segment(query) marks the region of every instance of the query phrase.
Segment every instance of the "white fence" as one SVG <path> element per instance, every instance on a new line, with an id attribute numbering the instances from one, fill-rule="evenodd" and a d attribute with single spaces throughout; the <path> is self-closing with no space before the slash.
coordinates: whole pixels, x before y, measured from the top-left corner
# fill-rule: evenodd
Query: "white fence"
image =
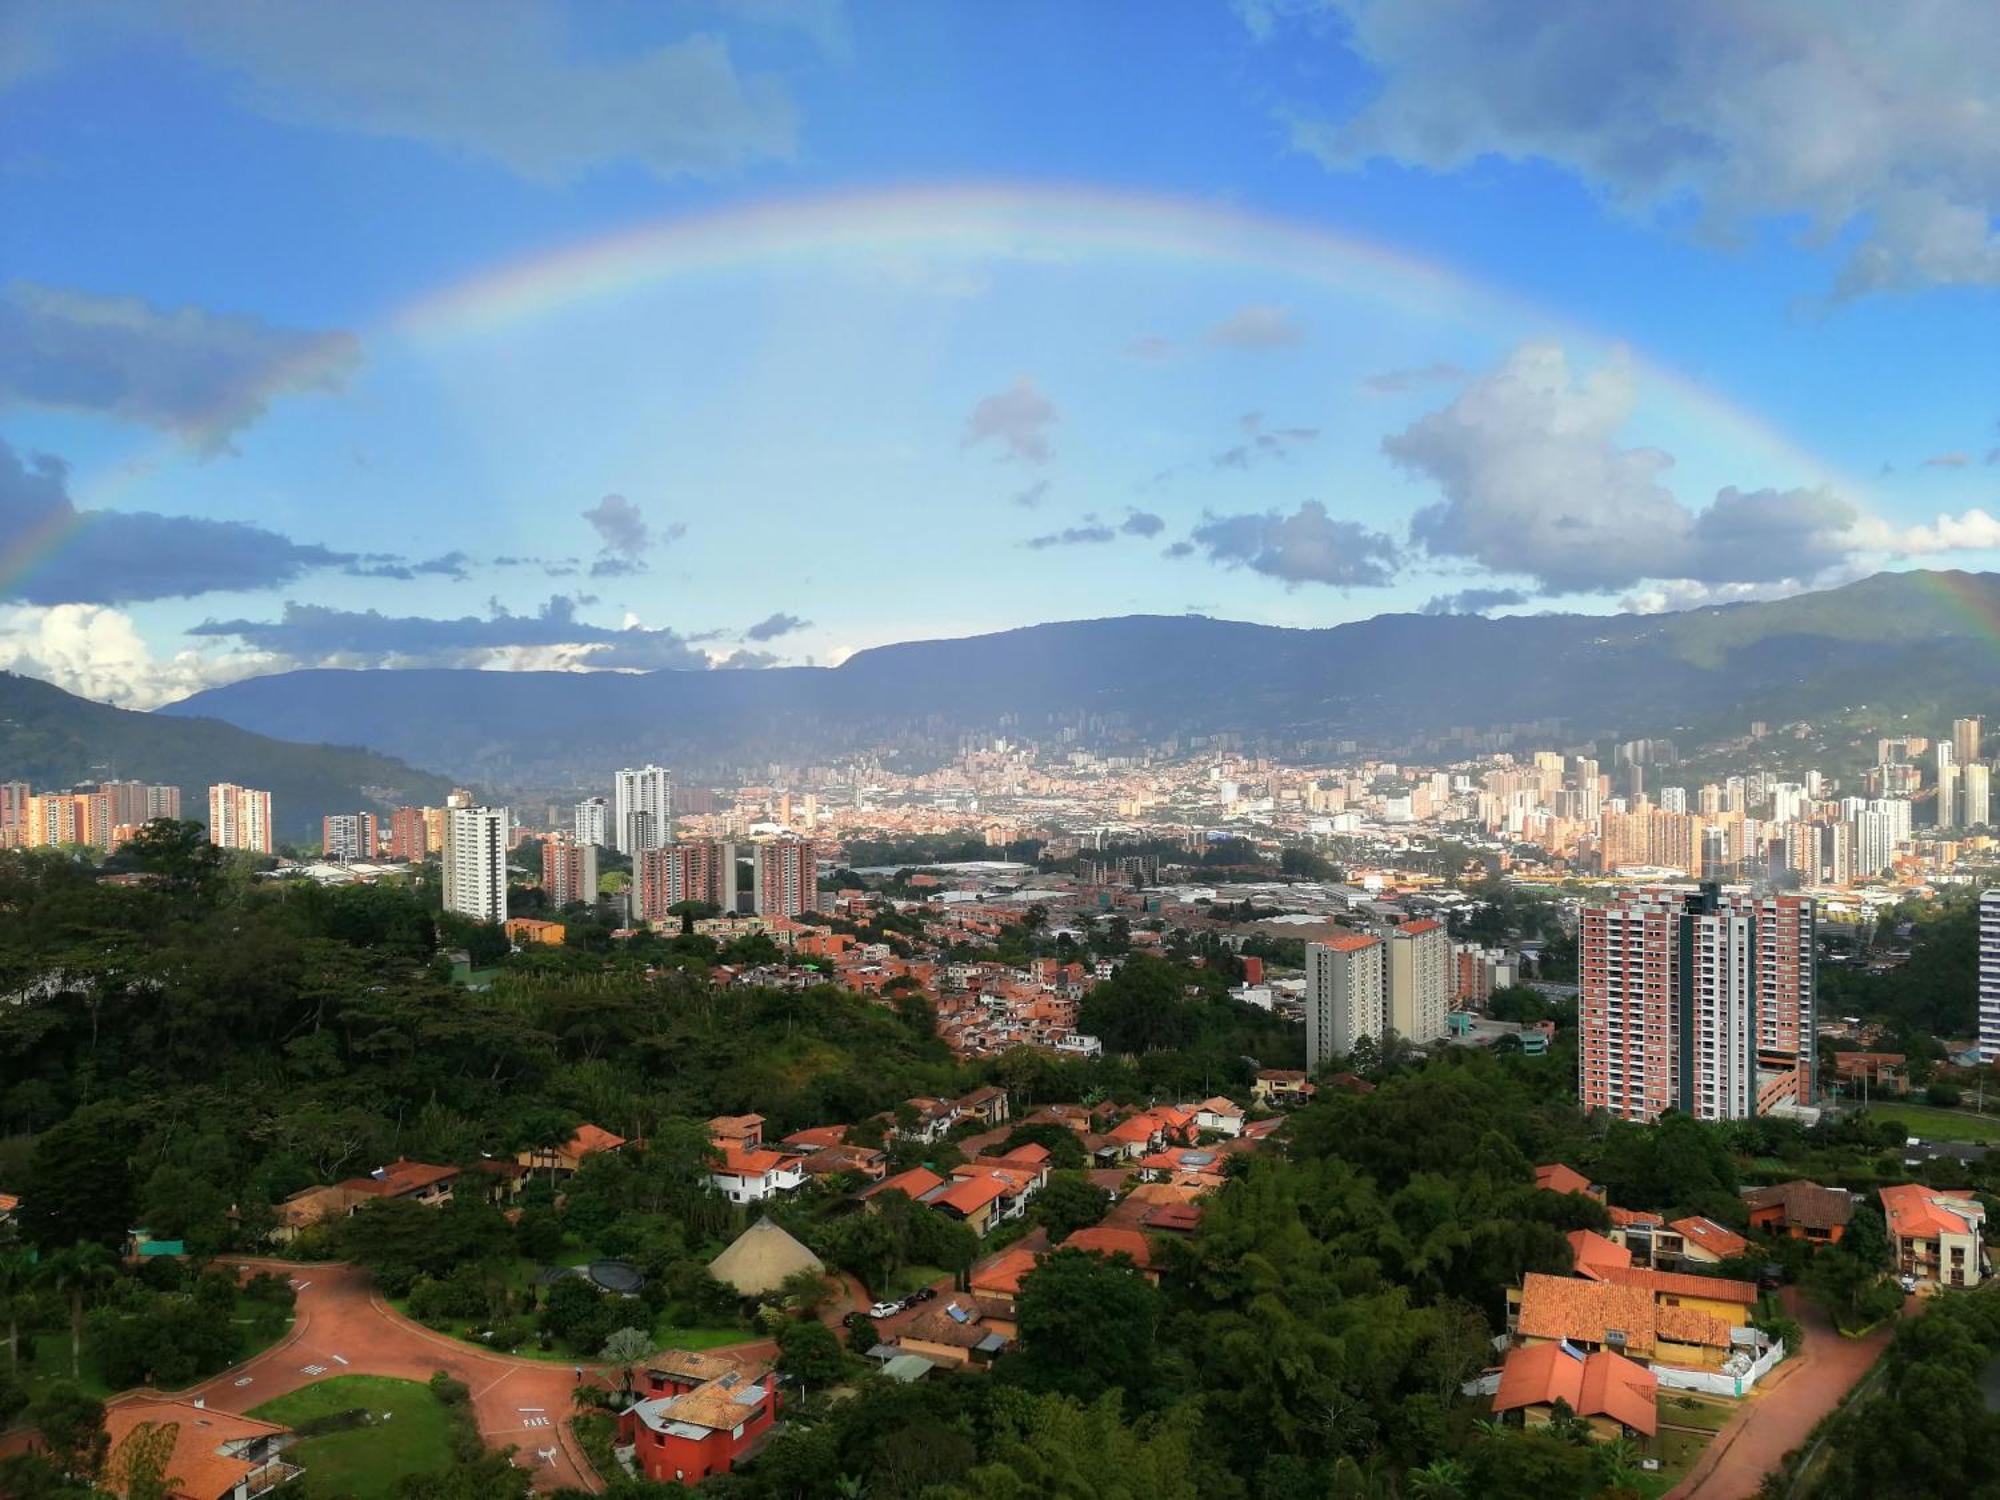
<path id="1" fill-rule="evenodd" d="M 1698 1391 L 1732 1398 L 1742 1396 L 1785 1357 L 1785 1347 L 1781 1340 L 1775 1342 L 1740 1374 L 1691 1370 L 1657 1364 L 1649 1366 L 1662 1388 Z"/>

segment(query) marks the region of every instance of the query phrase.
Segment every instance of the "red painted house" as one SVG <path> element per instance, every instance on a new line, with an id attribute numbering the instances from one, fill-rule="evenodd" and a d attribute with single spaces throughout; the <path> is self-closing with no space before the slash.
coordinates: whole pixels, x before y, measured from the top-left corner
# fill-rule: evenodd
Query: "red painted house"
<path id="1" fill-rule="evenodd" d="M 780 1402 L 774 1375 L 767 1363 L 686 1351 L 664 1351 L 648 1360 L 642 1383 L 647 1393 L 618 1418 L 618 1443 L 632 1450 L 634 1463 L 653 1482 L 697 1485 L 710 1475 L 728 1472 L 760 1449 L 774 1425 Z"/>

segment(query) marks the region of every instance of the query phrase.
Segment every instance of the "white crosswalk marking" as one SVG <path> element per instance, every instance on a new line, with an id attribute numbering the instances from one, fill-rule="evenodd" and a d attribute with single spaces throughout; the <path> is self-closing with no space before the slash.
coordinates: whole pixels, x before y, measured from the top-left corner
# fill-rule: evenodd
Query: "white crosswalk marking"
<path id="1" fill-rule="evenodd" d="M 326 1373 L 327 1366 L 316 1364 L 309 1364 L 301 1367 L 301 1372 L 310 1376 L 318 1376 Z"/>

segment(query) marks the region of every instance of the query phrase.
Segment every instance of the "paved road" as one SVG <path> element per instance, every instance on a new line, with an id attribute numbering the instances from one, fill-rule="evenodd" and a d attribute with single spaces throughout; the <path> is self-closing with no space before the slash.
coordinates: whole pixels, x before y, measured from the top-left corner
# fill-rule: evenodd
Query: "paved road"
<path id="1" fill-rule="evenodd" d="M 365 1272 L 349 1265 L 300 1265 L 275 1261 L 231 1261 L 249 1268 L 290 1276 L 297 1291 L 295 1322 L 288 1336 L 272 1349 L 186 1393 L 216 1409 L 238 1413 L 319 1380 L 354 1373 L 424 1380 L 440 1369 L 469 1387 L 481 1436 L 493 1447 L 517 1446 L 516 1464 L 532 1470 L 537 1489 L 573 1487 L 596 1491 L 603 1486 L 578 1451 L 568 1429 L 575 1379 L 572 1365 L 502 1356 L 438 1334 L 401 1317 L 375 1294 Z"/>
<path id="2" fill-rule="evenodd" d="M 1755 1495 L 1764 1474 L 1778 1467 L 1786 1453 L 1803 1445 L 1811 1431 L 1879 1359 L 1893 1334 L 1893 1324 L 1885 1324 L 1860 1340 L 1840 1337 L 1818 1306 L 1798 1298 L 1790 1287 L 1783 1294 L 1789 1312 L 1805 1329 L 1804 1351 L 1778 1367 L 1713 1440 L 1700 1462 L 1669 1494 L 1666 1500 L 1747 1500 Z"/>

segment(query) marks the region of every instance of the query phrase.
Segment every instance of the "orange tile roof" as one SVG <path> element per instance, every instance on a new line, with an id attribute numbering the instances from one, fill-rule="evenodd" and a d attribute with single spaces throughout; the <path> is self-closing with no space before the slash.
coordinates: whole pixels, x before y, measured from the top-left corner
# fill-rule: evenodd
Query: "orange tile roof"
<path id="1" fill-rule="evenodd" d="M 1640 1227 L 1659 1227 L 1663 1222 L 1661 1216 L 1649 1212 L 1633 1211 L 1613 1205 L 1606 1208 L 1612 1226 L 1621 1228 Z"/>
<path id="2" fill-rule="evenodd" d="M 1394 930 L 1403 935 L 1419 934 L 1439 930 L 1443 924 L 1433 919 L 1421 919 L 1403 924 Z"/>
<path id="3" fill-rule="evenodd" d="M 1700 1246 L 1710 1253 L 1722 1258 L 1742 1255 L 1748 1251 L 1749 1245 L 1745 1238 L 1711 1219 L 1701 1216 L 1692 1216 L 1673 1222 L 1669 1227 L 1682 1235 L 1686 1241 Z"/>
<path id="4" fill-rule="evenodd" d="M 1968 1192 L 1932 1189 L 1919 1184 L 1903 1184 L 1879 1189 L 1890 1233 L 1900 1239 L 1934 1239 L 1943 1234 L 1959 1236 L 1977 1234 L 1976 1223 L 1963 1209 L 1975 1206 Z"/>
<path id="5" fill-rule="evenodd" d="M 141 1423 L 174 1428 L 174 1445 L 167 1472 L 173 1479 L 175 1496 L 211 1497 L 229 1494 L 260 1465 L 219 1453 L 222 1444 L 281 1434 L 290 1429 L 248 1417 L 223 1413 L 180 1401 L 144 1399 L 113 1404 L 105 1409 L 104 1423 L 113 1454 Z"/>
<path id="6" fill-rule="evenodd" d="M 1572 1252 L 1574 1270 L 1578 1275 L 1600 1280 L 1612 1279 L 1605 1272 L 1631 1268 L 1631 1251 L 1590 1230 L 1576 1230 L 1566 1236 Z"/>
<path id="7" fill-rule="evenodd" d="M 969 1284 L 976 1293 L 1011 1295 L 1019 1292 L 1021 1280 L 1034 1269 L 1040 1258 L 1038 1252 L 1020 1248 L 1012 1248 L 1002 1252 L 984 1267 L 975 1267 L 970 1274 Z"/>
<path id="8" fill-rule="evenodd" d="M 1564 1164 L 1556 1163 L 1536 1166 L 1535 1171 L 1535 1181 L 1538 1189 L 1562 1193 L 1588 1194 L 1594 1185 L 1586 1177 Z"/>
<path id="9" fill-rule="evenodd" d="M 1633 1266 L 1628 1264 L 1606 1270 L 1597 1278 L 1623 1285 L 1643 1287 L 1654 1294 L 1704 1298 L 1712 1300 L 1739 1303 L 1746 1307 L 1754 1306 L 1759 1298 L 1756 1286 L 1748 1282 Z"/>
<path id="10" fill-rule="evenodd" d="M 1658 1378 L 1644 1366 L 1606 1349 L 1584 1356 L 1566 1351 L 1560 1344 L 1550 1343 L 1514 1349 L 1508 1353 L 1492 1408 L 1496 1413 L 1563 1400 L 1580 1417 L 1604 1415 L 1650 1437 L 1656 1433 Z"/>
<path id="11" fill-rule="evenodd" d="M 626 1139 L 593 1124 L 586 1123 L 579 1126 L 567 1145 L 567 1150 L 571 1156 L 581 1157 L 604 1151 L 615 1151 L 627 1143 Z"/>
<path id="12" fill-rule="evenodd" d="M 892 1190 L 899 1191 L 914 1201 L 920 1200 L 928 1193 L 943 1186 L 945 1179 L 923 1167 L 914 1167 L 887 1178 L 863 1192 L 861 1196 L 868 1199 Z"/>
<path id="13" fill-rule="evenodd" d="M 1655 1309 L 1655 1326 L 1659 1338 L 1685 1344 L 1724 1348 L 1730 1345 L 1729 1324 L 1724 1320 L 1688 1307 L 1666 1306 Z"/>
<path id="14" fill-rule="evenodd" d="M 782 1144 L 804 1147 L 818 1148 L 842 1145 L 846 1142 L 846 1126 L 830 1125 L 809 1128 L 794 1132 L 782 1138 Z"/>
<path id="15" fill-rule="evenodd" d="M 1381 940 L 1376 936 L 1354 933 L 1330 935 L 1319 941 L 1319 945 L 1341 952 L 1353 952 L 1379 945 Z"/>
<path id="16" fill-rule="evenodd" d="M 1129 1143 L 1148 1142 L 1159 1129 L 1159 1122 L 1144 1114 L 1139 1114 L 1119 1123 L 1106 1133 L 1112 1140 Z"/>
<path id="17" fill-rule="evenodd" d="M 1150 1244 L 1145 1235 L 1133 1230 L 1099 1225 L 1076 1230 L 1062 1242 L 1062 1248 L 1074 1249 L 1105 1256 L 1121 1253 L 1128 1255 L 1139 1269 L 1149 1268 L 1152 1260 Z"/>
<path id="18" fill-rule="evenodd" d="M 949 1208 L 967 1217 L 1009 1193 L 1009 1185 L 995 1175 L 982 1174 L 956 1179 L 946 1190 L 927 1200 L 934 1206 Z"/>
<path id="19" fill-rule="evenodd" d="M 764 1149 L 743 1150 L 731 1143 L 722 1150 L 719 1171 L 722 1175 L 759 1176 L 784 1168 L 788 1163 L 798 1165 L 802 1159 L 798 1153 Z"/>
<path id="20" fill-rule="evenodd" d="M 1653 1298 L 1645 1289 L 1575 1278 L 1532 1273 L 1525 1275 L 1516 1328 L 1521 1337 L 1544 1339 L 1572 1339 L 1598 1344 L 1605 1344 L 1607 1328 L 1624 1332 L 1628 1352 L 1639 1357 L 1650 1355 L 1654 1344 L 1655 1312 Z"/>

